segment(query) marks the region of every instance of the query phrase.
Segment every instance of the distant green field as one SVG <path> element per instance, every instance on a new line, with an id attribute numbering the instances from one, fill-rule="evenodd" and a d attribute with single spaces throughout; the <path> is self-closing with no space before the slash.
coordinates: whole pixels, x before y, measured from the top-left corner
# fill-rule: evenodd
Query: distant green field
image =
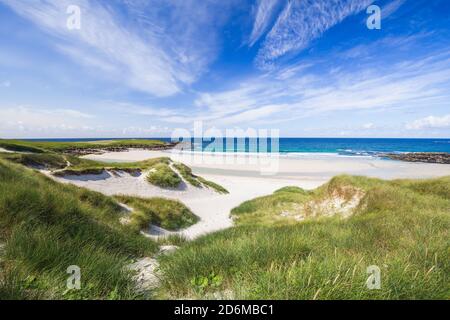
<path id="1" fill-rule="evenodd" d="M 142 140 L 138 139 L 118 140 L 103 140 L 88 142 L 46 142 L 34 141 L 12 140 L 6 140 L 0 139 L 0 147 L 11 151 L 26 152 L 37 152 L 39 153 L 47 151 L 64 152 L 75 149 L 99 149 L 119 147 L 128 148 L 143 148 L 163 146 L 167 143 L 157 140 Z"/>

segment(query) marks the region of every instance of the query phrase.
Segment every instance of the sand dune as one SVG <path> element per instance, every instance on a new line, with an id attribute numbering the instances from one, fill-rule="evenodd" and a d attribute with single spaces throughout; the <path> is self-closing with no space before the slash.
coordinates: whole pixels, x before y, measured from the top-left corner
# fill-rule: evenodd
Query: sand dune
<path id="1" fill-rule="evenodd" d="M 340 174 L 362 175 L 387 179 L 402 178 L 425 178 L 450 175 L 450 166 L 437 164 L 411 163 L 377 159 L 369 157 L 347 157 L 314 154 L 294 156 L 283 156 L 272 158 L 255 155 L 242 155 L 175 153 L 168 151 L 131 150 L 126 152 L 116 152 L 85 156 L 90 159 L 108 162 L 129 162 L 164 156 L 170 157 L 175 161 L 180 161 L 191 167 L 194 173 L 220 184 L 231 192 L 225 196 L 208 189 L 196 188 L 187 184 L 177 190 L 165 190 L 151 185 L 145 181 L 145 174 L 134 176 L 124 172 L 117 174 L 106 173 L 101 176 L 69 176 L 56 179 L 101 192 L 108 195 L 122 194 L 146 197 L 160 196 L 179 200 L 186 204 L 194 213 L 200 217 L 201 221 L 195 225 L 178 233 L 190 239 L 207 233 L 230 227 L 233 223 L 229 217 L 230 210 L 246 200 L 271 193 L 284 186 L 297 186 L 307 189 L 313 189 L 328 181 L 331 177 Z M 148 233 L 160 236 L 164 231 L 152 229 Z M 275 172 L 267 173 L 267 168 L 277 168 Z"/>

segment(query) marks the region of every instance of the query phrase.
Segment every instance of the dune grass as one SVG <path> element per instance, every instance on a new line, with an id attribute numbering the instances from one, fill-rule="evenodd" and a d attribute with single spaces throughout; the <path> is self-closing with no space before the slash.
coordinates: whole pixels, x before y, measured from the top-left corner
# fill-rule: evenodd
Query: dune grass
<path id="1" fill-rule="evenodd" d="M 133 208 L 135 210 L 130 215 L 131 220 L 130 225 L 134 228 L 138 230 L 148 229 L 149 225 L 152 224 L 159 226 L 170 231 L 174 231 L 188 227 L 196 223 L 199 219 L 184 204 L 179 201 L 163 198 L 156 197 L 154 198 L 142 198 L 126 196 L 116 196 L 115 198 L 119 201 Z"/>
<path id="2" fill-rule="evenodd" d="M 119 162 L 121 163 L 104 162 L 80 158 L 75 156 L 64 154 L 50 152 L 36 153 L 0 153 L 0 159 L 3 159 L 30 167 L 49 170 L 58 170 L 54 174 L 60 176 L 71 175 L 94 174 L 101 174 L 104 170 L 121 171 L 136 172 L 148 169 L 160 163 L 169 164 L 171 160 L 167 157 L 156 158 L 135 162 Z"/>
<path id="3" fill-rule="evenodd" d="M 231 297 L 249 299 L 450 299 L 450 262 L 448 258 L 450 251 L 450 196 L 449 189 L 450 179 L 384 181 L 376 179 L 342 176 L 334 179 L 326 185 L 316 190 L 307 192 L 297 188 L 284 188 L 270 196 L 260 198 L 244 203 L 233 211 L 233 215 L 238 217 L 236 227 L 203 237 L 184 246 L 172 255 L 161 257 L 161 266 L 164 277 L 163 285 L 159 294 L 163 298 L 211 298 L 213 293 L 231 292 Z M 337 217 L 307 219 L 301 223 L 290 219 L 280 219 L 280 213 L 284 210 L 300 210 L 308 201 L 316 201 L 341 192 L 344 198 L 350 190 L 363 190 L 365 195 L 351 217 L 344 219 Z M 366 286 L 367 268 L 373 264 L 381 269 L 381 290 L 369 290 Z"/>
<path id="4" fill-rule="evenodd" d="M 97 174 L 101 174 L 104 170 L 115 171 L 124 171 L 132 173 L 137 172 L 141 172 L 148 169 L 153 167 L 158 164 L 166 164 L 170 163 L 170 159 L 165 157 L 159 158 L 155 158 L 142 161 L 135 162 L 131 162 L 109 163 L 85 159 L 78 158 L 73 156 L 69 158 L 71 166 L 61 171 L 56 172 L 55 175 L 61 176 L 70 175 Z"/>
<path id="5" fill-rule="evenodd" d="M 140 298 L 135 292 L 130 273 L 123 268 L 132 258 L 150 255 L 157 251 L 157 244 L 137 234 L 130 228 L 120 225 L 119 218 L 122 214 L 122 209 L 112 198 L 84 189 L 69 185 L 62 185 L 36 172 L 19 165 L 0 160 L 0 243 L 4 245 L 0 259 L 0 299 L 123 299 Z M 81 290 L 66 291 L 67 268 L 71 265 L 78 265 L 81 269 Z"/>
<path id="6" fill-rule="evenodd" d="M 66 168 L 67 164 L 66 158 L 58 154 L 50 153 L 0 153 L 0 158 L 21 164 L 25 166 L 36 168 L 40 168 L 50 170 Z"/>
<path id="7" fill-rule="evenodd" d="M 167 163 L 158 163 L 152 166 L 152 171 L 149 172 L 147 176 L 147 181 L 156 186 L 163 188 L 175 188 L 179 187 L 182 182 L 182 180 L 177 173 L 173 171 Z"/>
<path id="8" fill-rule="evenodd" d="M 199 176 L 195 175 L 192 173 L 192 169 L 185 165 L 186 164 L 179 163 L 175 163 L 174 166 L 185 180 L 190 184 L 195 187 L 199 188 L 205 186 L 214 190 L 219 193 L 225 194 L 230 193 L 225 188 L 218 184 L 211 181 L 209 181 Z"/>
<path id="9" fill-rule="evenodd" d="M 202 184 L 214 190 L 219 193 L 224 194 L 228 194 L 229 192 L 229 191 L 220 185 L 214 182 L 207 180 L 202 177 L 199 176 L 198 179 Z"/>
<path id="10" fill-rule="evenodd" d="M 178 188 L 182 181 L 178 174 L 170 168 L 171 160 L 167 157 L 154 158 L 136 162 L 123 162 L 115 163 L 98 161 L 80 158 L 72 155 L 49 152 L 41 153 L 0 153 L 0 158 L 34 168 L 55 171 L 53 174 L 57 176 L 96 174 L 101 174 L 104 170 L 115 171 L 125 171 L 131 173 L 138 173 L 150 169 L 155 171 L 148 174 L 148 181 L 157 186 L 164 188 Z M 180 174 L 187 182 L 196 187 L 201 187 L 205 186 L 211 188 L 217 192 L 225 194 L 229 192 L 218 184 L 193 174 L 191 169 L 186 165 L 179 163 L 173 163 L 174 166 Z"/>
<path id="11" fill-rule="evenodd" d="M 174 163 L 174 167 L 188 183 L 195 187 L 202 187 L 202 184 L 198 181 L 197 176 L 195 176 L 192 172 L 191 168 L 182 163 Z"/>

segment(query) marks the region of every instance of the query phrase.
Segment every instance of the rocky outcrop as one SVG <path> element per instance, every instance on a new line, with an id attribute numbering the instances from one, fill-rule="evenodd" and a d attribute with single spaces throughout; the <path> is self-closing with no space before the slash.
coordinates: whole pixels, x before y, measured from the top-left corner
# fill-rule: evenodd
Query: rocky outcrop
<path id="1" fill-rule="evenodd" d="M 398 160 L 410 162 L 418 162 L 433 163 L 450 164 L 450 153 L 435 153 L 422 152 L 418 153 L 402 153 L 404 154 L 391 153 L 381 154 L 380 156 L 394 160 Z"/>

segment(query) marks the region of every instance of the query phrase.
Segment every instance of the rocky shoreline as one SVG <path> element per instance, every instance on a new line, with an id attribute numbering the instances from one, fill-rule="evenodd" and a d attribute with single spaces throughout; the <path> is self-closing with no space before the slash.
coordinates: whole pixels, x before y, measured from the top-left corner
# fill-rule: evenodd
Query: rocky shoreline
<path id="1" fill-rule="evenodd" d="M 404 154 L 392 153 L 380 154 L 379 156 L 387 158 L 394 160 L 397 160 L 411 162 L 436 163 L 443 164 L 450 164 L 450 153 L 443 153 L 421 152 L 415 153 L 402 153 Z"/>

